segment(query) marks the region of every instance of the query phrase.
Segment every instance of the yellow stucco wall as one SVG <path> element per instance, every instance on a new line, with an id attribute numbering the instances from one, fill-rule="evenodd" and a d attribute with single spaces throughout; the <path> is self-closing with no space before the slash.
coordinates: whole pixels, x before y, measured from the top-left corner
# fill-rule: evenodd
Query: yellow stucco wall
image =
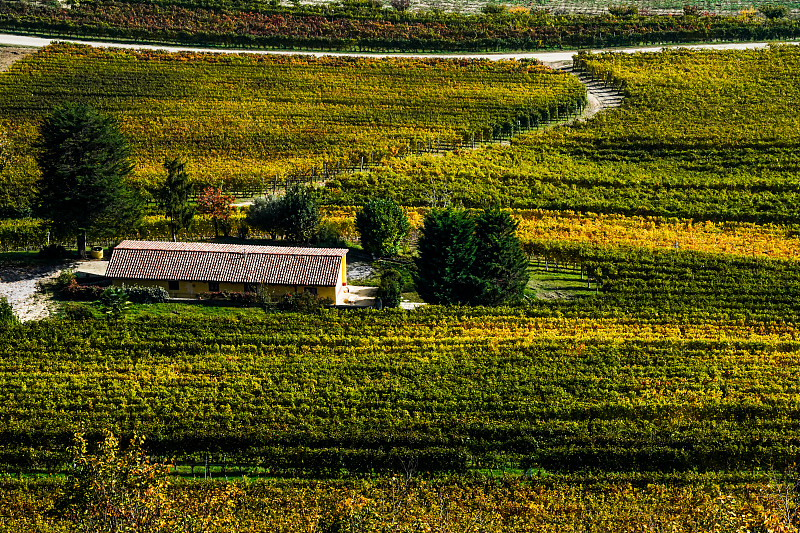
<path id="1" fill-rule="evenodd" d="M 209 291 L 208 282 L 191 282 L 183 281 L 179 282 L 179 291 L 171 291 L 167 288 L 170 284 L 166 281 L 148 280 L 114 279 L 111 284 L 118 287 L 127 286 L 161 287 L 168 291 L 171 298 L 195 298 L 200 294 Z M 337 304 L 342 304 L 344 299 L 343 287 L 341 282 L 335 287 L 317 286 L 317 296 L 330 299 Z M 278 298 L 287 293 L 301 293 L 305 291 L 305 286 L 289 286 L 267 285 L 270 294 Z M 219 290 L 225 292 L 244 292 L 244 284 L 226 283 L 220 282 Z"/>
<path id="2" fill-rule="evenodd" d="M 126 286 L 155 287 L 161 287 L 166 290 L 168 287 L 168 282 L 164 281 L 146 280 L 134 280 L 116 279 L 112 279 L 112 285 L 116 287 Z"/>

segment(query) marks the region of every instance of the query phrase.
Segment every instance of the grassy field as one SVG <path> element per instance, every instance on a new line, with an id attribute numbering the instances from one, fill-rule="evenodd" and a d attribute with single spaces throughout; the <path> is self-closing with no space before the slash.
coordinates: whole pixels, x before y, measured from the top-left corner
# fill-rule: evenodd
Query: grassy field
<path id="1" fill-rule="evenodd" d="M 567 299 L 588 297 L 597 295 L 597 284 L 589 282 L 580 272 L 580 268 L 574 269 L 572 264 L 569 269 L 559 268 L 554 265 L 546 268 L 543 264 L 531 269 L 530 273 L 531 277 L 527 287 L 527 292 L 533 297 L 540 299 Z"/>

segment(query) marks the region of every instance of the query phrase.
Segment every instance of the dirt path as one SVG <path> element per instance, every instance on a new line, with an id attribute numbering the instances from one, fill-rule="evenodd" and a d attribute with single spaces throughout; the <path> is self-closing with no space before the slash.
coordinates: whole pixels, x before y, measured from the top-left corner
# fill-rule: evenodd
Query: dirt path
<path id="1" fill-rule="evenodd" d="M 624 97 L 623 93 L 610 85 L 593 79 L 585 73 L 581 71 L 577 71 L 570 65 L 557 67 L 558 69 L 574 75 L 586 86 L 588 104 L 584 109 L 581 115 L 571 122 L 587 120 L 602 111 L 618 107 L 621 105 Z"/>
<path id="2" fill-rule="evenodd" d="M 0 72 L 6 71 L 13 63 L 37 51 L 37 48 L 27 47 L 0 46 Z"/>

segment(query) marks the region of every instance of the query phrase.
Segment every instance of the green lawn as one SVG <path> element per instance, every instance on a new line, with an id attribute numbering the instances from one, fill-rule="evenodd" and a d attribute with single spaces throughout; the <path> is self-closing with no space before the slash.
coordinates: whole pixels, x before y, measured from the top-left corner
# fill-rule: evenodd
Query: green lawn
<path id="1" fill-rule="evenodd" d="M 551 266 L 547 269 L 543 266 L 532 266 L 529 270 L 531 276 L 526 289 L 527 294 L 538 299 L 569 299 L 587 297 L 596 295 L 596 289 L 594 281 L 587 286 L 586 276 L 582 278 L 579 270 L 556 269 Z"/>

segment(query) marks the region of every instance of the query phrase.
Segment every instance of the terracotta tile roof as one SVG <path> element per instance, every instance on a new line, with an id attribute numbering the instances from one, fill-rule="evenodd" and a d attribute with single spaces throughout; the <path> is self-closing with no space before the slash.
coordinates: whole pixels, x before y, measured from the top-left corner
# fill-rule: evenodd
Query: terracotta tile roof
<path id="1" fill-rule="evenodd" d="M 259 283 L 279 285 L 336 286 L 340 275 L 342 260 L 348 249 L 259 246 L 206 243 L 192 243 L 125 240 L 114 249 L 106 275 L 111 278 L 122 279 L 152 280 L 203 281 L 238 283 Z"/>

